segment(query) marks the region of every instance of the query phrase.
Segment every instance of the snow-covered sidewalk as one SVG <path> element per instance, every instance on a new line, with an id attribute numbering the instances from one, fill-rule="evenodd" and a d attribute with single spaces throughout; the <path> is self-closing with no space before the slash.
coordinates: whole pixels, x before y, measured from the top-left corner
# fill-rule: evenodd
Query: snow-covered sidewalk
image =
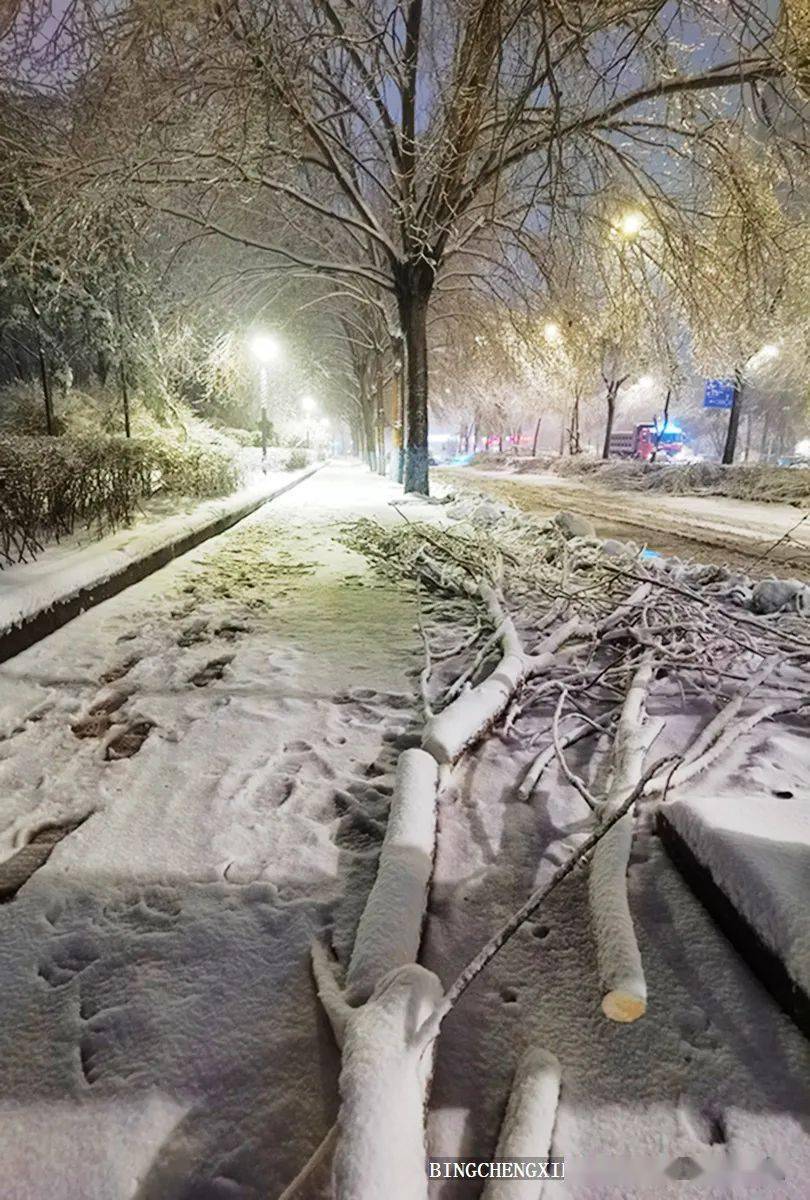
<path id="1" fill-rule="evenodd" d="M 340 521 L 364 512 L 396 521 L 387 501 L 400 491 L 357 468 L 329 467 L 234 529 L 67 626 L 0 669 L 0 855 L 5 856 L 46 826 L 86 819 L 0 911 L 0 1149 L 3 1200 L 127 1200 L 277 1196 L 323 1134 L 335 1114 L 337 1055 L 310 982 L 308 947 L 314 931 L 335 916 L 338 942 L 348 943 L 373 876 L 397 740 L 406 734 L 412 702 L 413 601 L 369 576 L 363 560 L 333 541 Z"/>
<path id="2" fill-rule="evenodd" d="M 17 848 L 50 827 L 73 828 L 0 912 L 0 1148 L 6 1200 L 275 1200 L 328 1130 L 336 1112 L 338 1055 L 309 976 L 308 941 L 327 924 L 344 962 L 375 873 L 398 751 L 418 741 L 420 645 L 414 596 L 368 571 L 365 560 L 336 540 L 344 523 L 361 516 L 399 521 L 389 503 L 401 490 L 353 466 L 330 466 L 245 521 L 0 667 L 0 861 L 0 884 Z M 803 1200 L 810 1166 L 810 1049 L 718 932 L 647 830 L 634 847 L 629 886 L 651 995 L 647 1016 L 630 1026 L 606 1021 L 600 1011 L 584 874 L 573 876 L 482 974 L 448 1019 L 440 1037 L 429 1124 L 433 1154 L 491 1154 L 515 1063 L 530 1039 L 555 1052 L 562 1064 L 562 1090 L 552 1152 L 565 1155 L 567 1180 L 553 1194 L 579 1200 L 742 1197 Z M 552 771 L 532 804 L 514 794 L 533 753 L 490 738 L 464 761 L 440 801 L 438 846 L 422 960 L 445 984 L 581 834 L 589 814 Z M 763 737 L 733 777 L 752 789 L 806 792 L 796 732 Z M 441 1184 L 432 1200 L 476 1196 L 480 1185 Z M 407 517 L 419 520 L 438 511 L 412 504 Z"/>
<path id="3" fill-rule="evenodd" d="M 200 502 L 172 502 L 155 498 L 131 526 L 113 531 L 101 538 L 94 538 L 92 532 L 83 530 L 73 536 L 47 546 L 35 561 L 3 567 L 0 571 L 0 635 L 43 611 L 53 608 L 81 591 L 90 591 L 116 576 L 123 576 L 134 563 L 171 548 L 180 540 L 194 535 L 203 536 L 208 528 L 272 497 L 310 472 L 312 467 L 293 472 L 269 471 L 266 476 L 254 471 L 249 484 L 227 497 Z"/>

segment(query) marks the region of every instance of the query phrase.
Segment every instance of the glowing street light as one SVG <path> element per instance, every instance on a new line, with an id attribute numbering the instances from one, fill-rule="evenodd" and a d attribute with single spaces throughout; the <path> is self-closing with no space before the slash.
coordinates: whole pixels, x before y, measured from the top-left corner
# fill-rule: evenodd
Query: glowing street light
<path id="1" fill-rule="evenodd" d="M 281 344 L 275 336 L 266 332 L 256 332 L 251 339 L 250 348 L 252 353 L 261 366 L 267 366 L 279 360 L 281 356 Z"/>
<path id="2" fill-rule="evenodd" d="M 552 344 L 559 342 L 562 336 L 562 332 L 558 323 L 553 321 L 549 321 L 545 323 L 543 333 L 547 343 Z"/>
<path id="3" fill-rule="evenodd" d="M 635 238 L 642 230 L 646 222 L 644 214 L 637 210 L 627 210 L 620 218 L 616 227 L 620 235 L 628 239 Z"/>
<path id="4" fill-rule="evenodd" d="M 748 366 L 755 368 L 779 356 L 780 351 L 779 346 L 773 343 L 767 343 L 749 359 Z"/>
<path id="5" fill-rule="evenodd" d="M 317 406 L 315 399 L 309 395 L 304 395 L 301 399 L 301 408 L 304 413 L 313 413 Z"/>

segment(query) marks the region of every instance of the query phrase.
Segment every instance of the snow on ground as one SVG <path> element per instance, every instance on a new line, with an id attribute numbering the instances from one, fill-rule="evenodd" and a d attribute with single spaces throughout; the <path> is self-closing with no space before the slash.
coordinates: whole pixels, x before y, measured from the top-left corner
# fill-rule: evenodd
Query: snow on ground
<path id="1" fill-rule="evenodd" d="M 337 1053 L 311 987 L 307 947 L 312 934 L 337 912 L 338 938 L 347 947 L 374 870 L 379 831 L 366 817 L 384 820 L 396 739 L 407 727 L 412 701 L 413 612 L 410 601 L 367 575 L 363 560 L 333 542 L 337 520 L 366 510 L 398 520 L 385 501 L 398 490 L 355 469 L 328 468 L 236 528 L 74 622 L 0 669 L 3 740 L 0 744 L 0 818 L 5 855 L 45 824 L 92 813 L 0 911 L 0 1148 L 3 1200 L 186 1200 L 219 1197 L 274 1197 L 329 1128 L 336 1105 Z M 106 761 L 105 736 L 77 738 L 70 729 L 115 693 L 122 699 L 112 714 L 120 730 L 153 723 L 133 757 Z"/>
<path id="2" fill-rule="evenodd" d="M 675 801 L 667 807 L 667 818 L 702 864 L 709 868 L 712 878 L 763 941 L 781 959 L 793 979 L 810 994 L 810 923 L 807 909 L 810 890 L 810 787 L 803 780 L 797 793 L 785 788 L 775 795 L 772 789 L 762 794 L 725 794 L 693 797 L 690 801 Z"/>
<path id="3" fill-rule="evenodd" d="M 334 540 L 341 522 L 363 515 L 398 521 L 388 502 L 399 490 L 355 467 L 325 469 L 242 524 L 77 620 L 0 669 L 0 860 L 50 823 L 83 821 L 0 911 L 0 1154 L 5 1200 L 274 1200 L 322 1138 L 335 1116 L 338 1056 L 309 979 L 308 944 L 313 932 L 331 923 L 344 962 L 374 873 L 398 751 L 418 740 L 416 680 L 422 657 L 413 598 L 369 573 L 363 560 Z M 565 1155 L 568 1179 L 553 1194 L 583 1200 L 631 1197 L 805 1197 L 810 1169 L 810 1049 L 730 948 L 644 827 L 633 856 L 630 885 L 650 994 L 648 1016 L 629 1027 L 609 1023 L 600 1012 L 584 874 L 571 878 L 482 974 L 447 1021 L 440 1040 L 430 1119 L 431 1152 L 488 1154 L 494 1148 L 512 1071 L 529 1040 L 554 1051 L 562 1067 L 562 1093 L 552 1152 Z M 588 813 L 551 770 L 530 805 L 514 798 L 530 752 L 494 738 L 463 763 L 440 803 L 438 848 L 422 962 L 446 982 L 586 827 Z M 806 772 L 799 735 L 759 731 L 740 746 L 732 784 L 800 792 Z M 441 1182 L 433 1200 L 476 1194 Z"/>
<path id="4" fill-rule="evenodd" d="M 303 473 L 271 470 L 264 475 L 251 464 L 244 487 L 227 497 L 202 502 L 173 497 L 156 496 L 144 504 L 142 512 L 131 526 L 112 532 L 101 538 L 94 537 L 92 530 L 80 530 L 59 542 L 48 545 L 35 561 L 5 566 L 0 572 L 0 631 L 83 587 L 89 587 L 126 567 L 133 560 L 146 555 L 188 533 L 279 489 Z"/>
<path id="5" fill-rule="evenodd" d="M 567 508 L 590 516 L 603 536 L 632 537 L 668 554 L 699 555 L 702 544 L 704 556 L 745 568 L 787 534 L 790 540 L 769 554 L 769 561 L 778 575 L 798 570 L 803 577 L 810 575 L 810 518 L 801 523 L 803 512 L 792 505 L 755 502 L 717 496 L 670 496 L 652 492 L 622 491 L 600 487 L 590 479 L 580 480 L 546 473 L 511 475 L 502 471 L 467 468 L 442 469 L 441 480 L 450 485 L 477 484 L 520 505 L 523 497 L 529 509 L 549 513 Z"/>
<path id="6" fill-rule="evenodd" d="M 810 1046 L 750 973 L 688 889 L 642 817 L 631 859 L 628 892 L 648 983 L 648 1014 L 632 1026 L 612 1023 L 601 1016 L 594 943 L 588 915 L 586 871 L 569 879 L 489 966 L 446 1021 L 440 1040 L 430 1122 L 432 1154 L 492 1154 L 512 1074 L 524 1048 L 536 1044 L 556 1054 L 562 1069 L 561 1096 L 551 1153 L 566 1157 L 566 1182 L 547 1185 L 547 1194 L 579 1200 L 741 1197 L 795 1200 L 806 1196 L 810 1153 Z M 492 739 L 467 760 L 440 801 L 438 850 L 422 962 L 448 982 L 496 928 L 584 836 L 590 825 L 588 809 L 551 767 L 531 804 L 519 802 L 514 792 L 533 755 L 516 742 Z M 701 789 L 709 792 L 722 780 L 733 787 L 793 791 L 810 803 L 806 782 L 806 745 L 799 732 L 757 733 L 736 747 L 733 759 L 701 776 Z M 435 1194 L 435 1200 L 457 1200 L 478 1195 L 474 1187 L 447 1181 Z M 598 767 L 584 750 L 570 762 L 589 779 Z M 671 726 L 672 741 L 684 743 L 690 722 Z M 668 752 L 661 738 L 655 754 Z"/>

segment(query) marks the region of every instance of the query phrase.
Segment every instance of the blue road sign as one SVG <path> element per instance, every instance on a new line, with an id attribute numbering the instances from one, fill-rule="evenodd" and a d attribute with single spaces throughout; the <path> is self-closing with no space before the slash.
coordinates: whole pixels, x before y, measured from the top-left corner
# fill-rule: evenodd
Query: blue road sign
<path id="1" fill-rule="evenodd" d="M 733 405 L 734 389 L 734 381 L 729 379 L 712 379 L 705 382 L 704 402 L 703 407 L 709 409 L 731 409 Z"/>

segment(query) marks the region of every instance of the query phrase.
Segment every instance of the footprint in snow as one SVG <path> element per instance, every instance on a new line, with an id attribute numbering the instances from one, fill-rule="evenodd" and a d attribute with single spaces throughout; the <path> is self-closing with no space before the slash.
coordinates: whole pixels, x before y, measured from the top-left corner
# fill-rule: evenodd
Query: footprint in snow
<path id="1" fill-rule="evenodd" d="M 122 924 L 136 932 L 148 933 L 167 932 L 172 928 L 182 912 L 182 903 L 179 895 L 174 890 L 151 886 L 138 895 L 126 897 L 111 902 L 104 907 L 104 917 L 111 921 Z"/>
<path id="2" fill-rule="evenodd" d="M 212 660 L 190 678 L 190 683 L 199 688 L 207 686 L 214 681 L 222 679 L 226 668 L 233 661 L 233 655 L 229 655 Z"/>
<path id="3" fill-rule="evenodd" d="M 70 728 L 75 737 L 80 739 L 97 738 L 103 736 L 109 729 L 112 723 L 112 718 L 108 713 L 102 712 L 83 717 L 71 724 Z"/>
<path id="4" fill-rule="evenodd" d="M 90 935 L 81 933 L 72 933 L 55 938 L 51 941 L 48 954 L 39 965 L 38 974 L 51 988 L 58 988 L 67 985 L 98 961 L 100 957 L 95 941 Z"/>
<path id="5" fill-rule="evenodd" d="M 198 618 L 191 622 L 182 630 L 180 635 L 177 639 L 177 645 L 184 648 L 206 640 L 208 618 Z"/>
<path id="6" fill-rule="evenodd" d="M 112 666 L 102 673 L 98 680 L 102 684 L 109 684 L 117 681 L 127 675 L 140 660 L 137 656 L 129 656 L 121 662 Z"/>
<path id="7" fill-rule="evenodd" d="M 108 761 L 114 761 L 133 757 L 140 749 L 153 727 L 153 722 L 144 720 L 133 723 L 114 736 L 106 746 L 104 758 Z"/>

